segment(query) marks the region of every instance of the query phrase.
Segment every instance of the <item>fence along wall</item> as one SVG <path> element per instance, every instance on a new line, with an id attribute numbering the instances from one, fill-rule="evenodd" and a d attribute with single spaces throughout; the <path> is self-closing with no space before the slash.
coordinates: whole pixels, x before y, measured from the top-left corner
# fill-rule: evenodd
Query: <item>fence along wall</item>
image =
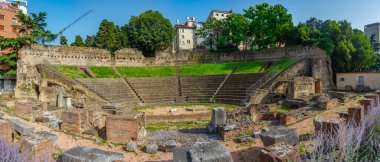
<path id="1" fill-rule="evenodd" d="M 40 64 L 60 65 L 83 66 L 171 66 L 175 65 L 175 61 L 177 60 L 183 63 L 208 62 L 234 62 L 260 60 L 278 60 L 285 59 L 303 54 L 304 55 L 309 55 L 312 57 L 318 56 L 321 52 L 325 53 L 324 51 L 316 47 L 309 47 L 297 46 L 282 48 L 276 48 L 257 51 L 240 51 L 228 54 L 212 53 L 205 51 L 192 51 L 176 53 L 171 53 L 170 50 L 159 52 L 155 58 L 147 58 L 143 56 L 141 51 L 131 48 L 122 49 L 115 52 L 115 58 L 112 57 L 109 51 L 103 49 L 82 47 L 60 46 L 49 46 L 37 44 L 25 47 L 20 50 L 19 57 L 24 61 L 22 62 L 32 66 Z"/>

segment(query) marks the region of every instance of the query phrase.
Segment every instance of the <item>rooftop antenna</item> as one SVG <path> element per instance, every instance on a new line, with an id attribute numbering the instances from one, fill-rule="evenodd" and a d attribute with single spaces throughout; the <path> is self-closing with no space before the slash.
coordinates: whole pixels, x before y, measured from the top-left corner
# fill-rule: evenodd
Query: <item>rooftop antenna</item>
<path id="1" fill-rule="evenodd" d="M 62 33 L 73 25 L 79 21 L 83 18 L 85 17 L 93 11 L 94 10 L 90 10 L 88 11 L 82 15 L 74 21 L 68 25 L 68 26 L 64 28 L 57 34 L 58 36 L 62 35 Z"/>

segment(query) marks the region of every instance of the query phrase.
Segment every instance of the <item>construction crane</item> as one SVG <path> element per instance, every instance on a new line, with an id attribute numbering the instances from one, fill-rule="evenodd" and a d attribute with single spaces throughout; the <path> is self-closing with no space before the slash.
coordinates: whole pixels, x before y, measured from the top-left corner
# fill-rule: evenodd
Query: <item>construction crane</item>
<path id="1" fill-rule="evenodd" d="M 61 30 L 58 34 L 58 36 L 62 35 L 62 33 L 76 23 L 89 14 L 94 10 L 90 10 L 88 11 L 84 14 L 71 23 L 66 27 Z"/>

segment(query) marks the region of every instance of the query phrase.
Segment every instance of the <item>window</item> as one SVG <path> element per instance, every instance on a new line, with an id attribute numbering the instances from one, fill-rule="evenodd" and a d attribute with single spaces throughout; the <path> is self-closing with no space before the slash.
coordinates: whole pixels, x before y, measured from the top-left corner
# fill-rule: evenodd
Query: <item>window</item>
<path id="1" fill-rule="evenodd" d="M 340 78 L 341 83 L 342 82 L 345 81 L 345 78 Z"/>
<path id="2" fill-rule="evenodd" d="M 224 14 L 222 14 L 222 17 L 224 17 Z"/>
<path id="3" fill-rule="evenodd" d="M 4 31 L 4 26 L 2 25 L 0 25 L 0 31 Z"/>
<path id="4" fill-rule="evenodd" d="M 181 32 L 184 33 L 185 31 L 185 29 L 181 29 Z"/>
<path id="5" fill-rule="evenodd" d="M 183 45 L 185 45 L 185 42 L 183 41 L 180 43 Z"/>
<path id="6" fill-rule="evenodd" d="M 189 40 L 187 40 L 187 44 L 190 44 L 192 42 Z"/>
<path id="7" fill-rule="evenodd" d="M 217 14 L 216 12 L 216 16 L 219 16 L 218 12 Z"/>
<path id="8" fill-rule="evenodd" d="M 15 24 L 18 22 L 16 18 L 12 18 L 12 22 Z"/>
<path id="9" fill-rule="evenodd" d="M 181 35 L 182 39 L 184 39 L 186 37 L 183 35 Z"/>
<path id="10" fill-rule="evenodd" d="M 4 21 L 5 17 L 5 16 L 0 14 L 0 21 Z"/>

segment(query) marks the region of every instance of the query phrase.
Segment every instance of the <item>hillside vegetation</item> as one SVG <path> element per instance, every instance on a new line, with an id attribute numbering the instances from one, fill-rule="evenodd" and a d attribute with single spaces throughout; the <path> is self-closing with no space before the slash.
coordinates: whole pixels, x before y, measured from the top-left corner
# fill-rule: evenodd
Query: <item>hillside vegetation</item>
<path id="1" fill-rule="evenodd" d="M 66 76 L 72 78 L 87 78 L 89 77 L 76 67 L 74 66 L 52 66 L 52 68 L 60 72 Z"/>

